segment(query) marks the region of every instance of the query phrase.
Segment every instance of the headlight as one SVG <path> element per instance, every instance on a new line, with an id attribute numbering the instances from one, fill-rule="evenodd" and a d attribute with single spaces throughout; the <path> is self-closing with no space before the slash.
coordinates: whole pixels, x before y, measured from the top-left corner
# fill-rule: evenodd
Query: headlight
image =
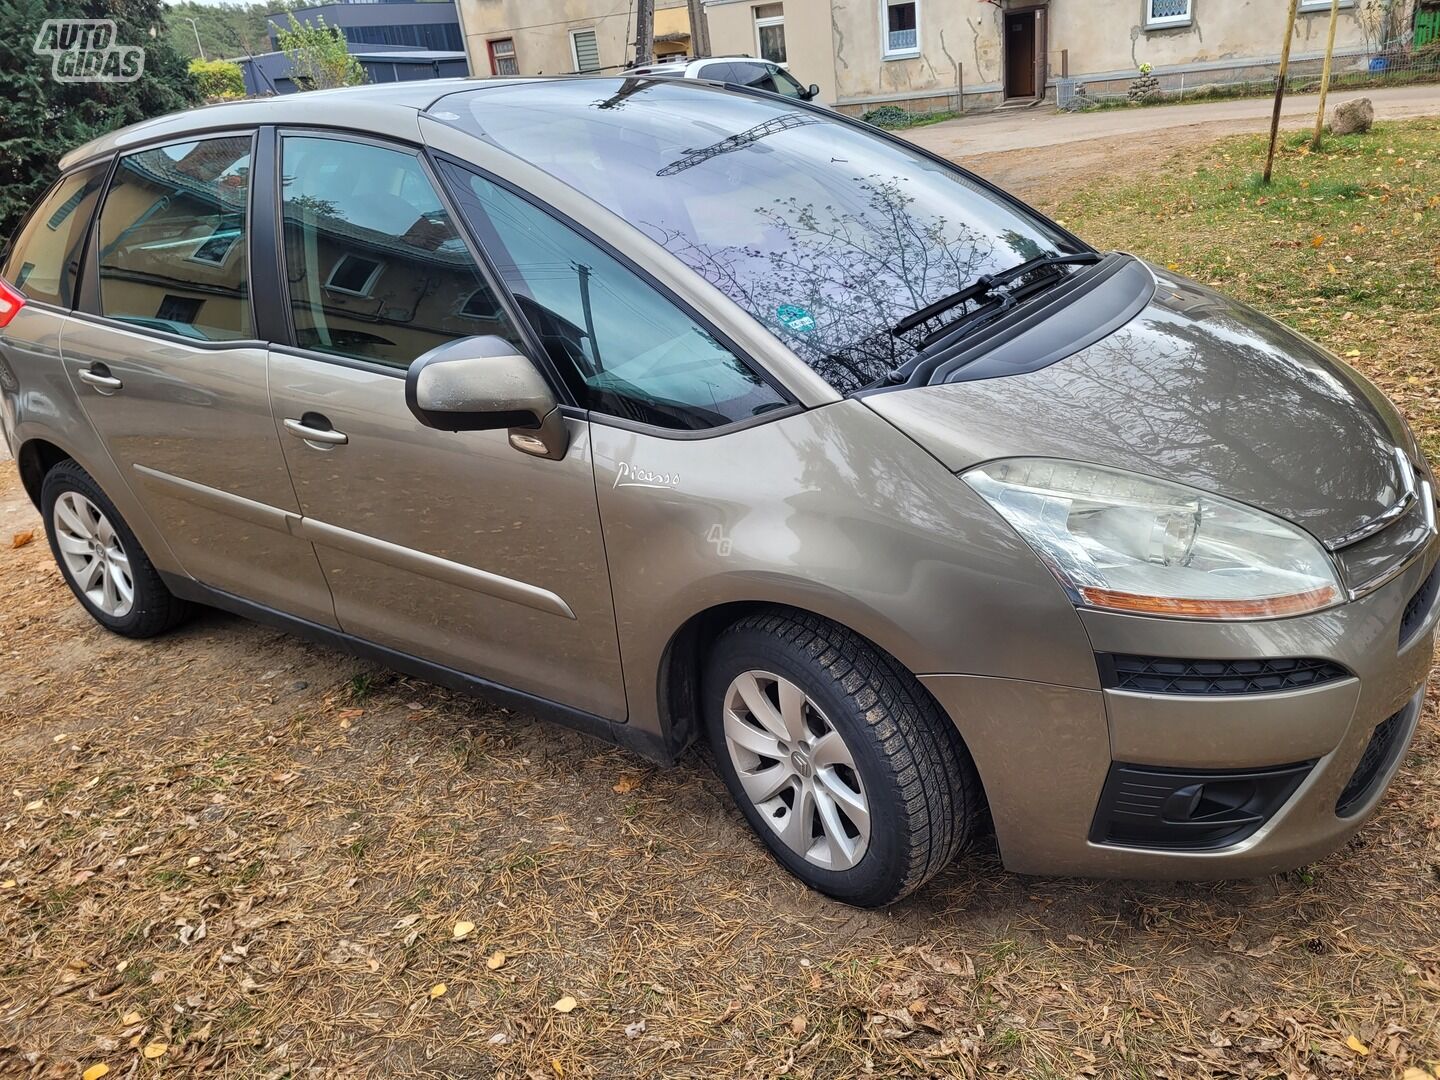
<path id="1" fill-rule="evenodd" d="M 1331 560 L 1318 542 L 1302 529 L 1257 510 L 1196 489 L 1099 466 L 1052 459 L 1010 459 L 979 466 L 962 477 L 1019 532 L 1079 602 L 1093 607 L 1170 616 L 1215 619 L 1248 619 L 1300 614 L 1326 607 L 1342 597 Z"/>

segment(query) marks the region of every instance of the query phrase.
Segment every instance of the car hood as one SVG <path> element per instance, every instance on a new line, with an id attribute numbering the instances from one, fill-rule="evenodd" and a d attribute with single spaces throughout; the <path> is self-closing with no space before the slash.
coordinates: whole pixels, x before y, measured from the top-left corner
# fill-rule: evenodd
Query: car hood
<path id="1" fill-rule="evenodd" d="M 957 472 L 998 457 L 1031 456 L 1082 460 L 1179 482 L 1258 507 L 1300 524 L 1324 542 L 1342 537 L 1396 504 L 1405 490 L 1396 448 L 1418 461 L 1418 449 L 1398 413 L 1372 384 L 1319 346 L 1252 308 L 1196 284 L 1153 269 L 1159 285 L 1149 305 L 1117 331 L 1058 362 L 1030 373 L 877 393 L 864 397 L 867 404 Z"/>

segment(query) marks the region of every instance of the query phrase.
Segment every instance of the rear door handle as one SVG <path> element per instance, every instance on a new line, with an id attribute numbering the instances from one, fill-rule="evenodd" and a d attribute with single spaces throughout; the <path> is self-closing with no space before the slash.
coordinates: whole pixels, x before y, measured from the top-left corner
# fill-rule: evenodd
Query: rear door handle
<path id="1" fill-rule="evenodd" d="M 284 425 L 289 433 L 307 442 L 331 445 L 342 445 L 348 443 L 348 435 L 332 428 L 326 418 L 314 413 L 306 413 L 300 419 L 284 418 Z"/>
<path id="2" fill-rule="evenodd" d="M 114 392 L 123 388 L 123 381 L 111 376 L 108 368 L 104 364 L 96 363 L 89 368 L 80 370 L 78 376 L 80 380 L 102 391 Z"/>

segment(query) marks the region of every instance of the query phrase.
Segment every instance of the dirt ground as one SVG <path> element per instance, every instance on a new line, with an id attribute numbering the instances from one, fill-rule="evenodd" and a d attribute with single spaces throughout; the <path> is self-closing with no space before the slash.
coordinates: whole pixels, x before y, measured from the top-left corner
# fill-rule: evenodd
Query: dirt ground
<path id="1" fill-rule="evenodd" d="M 158 641 L 134 644 L 99 631 L 66 592 L 11 465 L 0 464 L 0 1041 L 0 1076 L 73 1077 L 104 1064 L 111 1076 L 764 1077 L 939 1076 L 1274 1077 L 1387 1076 L 1440 1067 L 1440 797 L 1435 790 L 1440 737 L 1432 703 L 1413 751 L 1378 815 L 1344 851 L 1298 873 L 1239 883 L 1177 885 L 1014 877 L 981 844 L 915 897 L 882 912 L 857 912 L 805 891 L 770 862 L 698 750 L 668 772 L 570 732 L 468 699 L 215 612 Z M 1048 202 L 1079 178 L 1042 170 L 1023 150 L 975 163 L 990 175 Z"/>

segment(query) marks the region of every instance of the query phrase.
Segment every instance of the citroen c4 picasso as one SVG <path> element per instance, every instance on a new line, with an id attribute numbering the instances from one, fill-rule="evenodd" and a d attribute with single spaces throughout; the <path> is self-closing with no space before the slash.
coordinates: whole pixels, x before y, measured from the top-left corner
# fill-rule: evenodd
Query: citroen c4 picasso
<path id="1" fill-rule="evenodd" d="M 149 121 L 78 148 L 18 232 L 0 272 L 0 421 L 65 579 L 95 621 L 132 638 L 165 632 L 198 603 L 273 623 L 424 677 L 545 714 L 664 762 L 704 740 L 745 818 L 781 864 L 814 888 L 857 905 L 889 903 L 929 880 L 986 820 L 1015 872 L 1193 879 L 1262 875 L 1325 856 L 1362 826 L 1400 764 L 1420 713 L 1436 623 L 1437 514 L 1430 470 L 1405 422 L 1373 386 L 1321 348 L 1252 309 L 1123 253 L 1102 253 L 975 176 L 862 124 L 787 97 L 671 79 L 582 78 L 408 83 L 228 104 Z"/>

